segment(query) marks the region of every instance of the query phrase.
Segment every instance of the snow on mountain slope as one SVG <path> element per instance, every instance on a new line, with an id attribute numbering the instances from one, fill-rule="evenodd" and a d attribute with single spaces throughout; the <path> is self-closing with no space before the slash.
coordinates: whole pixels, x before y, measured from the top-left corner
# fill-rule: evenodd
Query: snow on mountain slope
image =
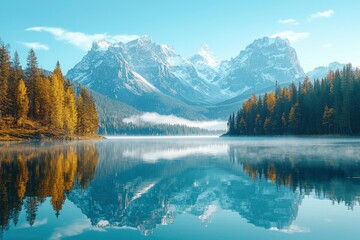
<path id="1" fill-rule="evenodd" d="M 307 73 L 307 76 L 311 79 L 321 79 L 326 77 L 330 70 L 331 71 L 342 70 L 345 65 L 337 62 L 333 62 L 326 66 L 320 66 Z"/>
<path id="2" fill-rule="evenodd" d="M 132 69 L 123 57 L 123 56 L 109 49 L 110 45 L 103 41 L 102 42 L 93 44 L 93 47 L 83 59 L 72 69 L 68 72 L 67 77 L 72 80 L 84 85 L 90 88 L 108 96 L 113 96 L 117 97 L 117 93 L 124 91 L 129 91 L 130 94 L 141 95 L 144 93 L 156 93 L 160 92 L 159 90 Z"/>
<path id="3" fill-rule="evenodd" d="M 205 80 L 209 83 L 213 83 L 212 82 L 218 73 L 218 67 L 220 63 L 219 62 L 216 58 L 210 51 L 207 45 L 205 43 L 200 49 L 197 54 L 196 54 L 189 58 L 189 60 L 194 66 L 200 78 L 204 79 Z"/>
<path id="4" fill-rule="evenodd" d="M 123 55 L 129 63 L 136 71 L 164 93 L 182 100 L 189 103 L 196 103 L 213 102 L 215 88 L 199 76 L 193 64 L 175 51 L 175 49 L 168 45 L 153 43 L 149 37 L 142 37 L 122 46 Z"/>
<path id="5" fill-rule="evenodd" d="M 200 48 L 198 53 L 187 59 L 178 54 L 173 47 L 163 44 L 158 44 L 152 41 L 149 36 L 144 36 L 125 43 L 121 42 L 115 43 L 104 40 L 95 42 L 92 48 L 76 66 L 68 72 L 67 76 L 70 80 L 78 82 L 106 96 L 126 103 L 143 111 L 157 112 L 163 114 L 170 114 L 179 113 L 184 118 L 189 114 L 193 117 L 206 115 L 211 116 L 212 106 L 234 99 L 233 104 L 252 94 L 258 94 L 273 88 L 277 81 L 279 85 L 303 79 L 305 75 L 297 57 L 296 51 L 290 46 L 289 41 L 279 38 L 272 38 L 266 37 L 256 40 L 248 46 L 236 57 L 228 61 L 219 62 L 212 54 L 206 45 Z M 190 114 L 193 111 L 200 111 L 201 115 L 195 114 Z"/>
<path id="6" fill-rule="evenodd" d="M 223 91 L 229 92 L 229 95 L 238 95 L 250 89 L 254 89 L 254 94 L 258 90 L 274 85 L 277 81 L 279 83 L 290 82 L 301 79 L 305 76 L 304 72 L 298 60 L 296 52 L 290 45 L 288 40 L 277 38 L 264 37 L 264 38 L 256 40 L 251 44 L 236 57 L 228 61 L 221 63 L 218 76 L 214 79 L 219 85 Z"/>
<path id="7" fill-rule="evenodd" d="M 160 45 L 151 41 L 150 37 L 145 36 L 126 43 L 110 43 L 106 41 L 100 41 L 93 44 L 93 48 L 89 51 L 82 61 L 69 71 L 67 77 L 73 80 L 95 88 L 95 84 L 101 83 L 101 79 L 110 79 L 115 88 L 119 85 L 119 79 L 122 79 L 122 86 L 126 88 L 131 92 L 141 96 L 142 89 L 145 92 L 158 91 L 181 100 L 187 103 L 198 105 L 211 103 L 219 101 L 216 87 L 200 77 L 194 65 L 188 60 L 184 58 L 171 47 L 167 45 Z M 101 72 L 103 76 L 94 76 L 94 72 Z M 119 71 L 120 75 L 114 76 Z M 212 59 L 208 58 L 209 62 Z"/>

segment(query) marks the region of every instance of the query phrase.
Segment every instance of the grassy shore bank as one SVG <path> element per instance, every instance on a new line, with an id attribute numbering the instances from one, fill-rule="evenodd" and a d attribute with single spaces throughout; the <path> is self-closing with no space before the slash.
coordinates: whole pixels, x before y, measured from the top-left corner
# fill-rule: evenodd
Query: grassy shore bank
<path id="1" fill-rule="evenodd" d="M 0 141 L 23 141 L 40 140 L 44 141 L 51 140 L 83 140 L 98 139 L 102 139 L 103 136 L 96 134 L 78 135 L 74 134 L 70 135 L 66 134 L 62 131 L 54 130 L 50 130 L 46 127 L 40 122 L 30 121 L 32 120 L 27 120 L 24 124 L 20 126 L 14 125 L 10 119 L 4 119 L 2 123 L 0 123 Z"/>

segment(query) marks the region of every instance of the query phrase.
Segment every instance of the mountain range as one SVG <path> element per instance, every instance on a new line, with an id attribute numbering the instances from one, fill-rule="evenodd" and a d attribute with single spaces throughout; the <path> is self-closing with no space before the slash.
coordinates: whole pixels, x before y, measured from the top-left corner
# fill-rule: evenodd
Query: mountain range
<path id="1" fill-rule="evenodd" d="M 196 54 L 188 58 L 182 57 L 172 46 L 154 43 L 149 36 L 144 36 L 126 43 L 122 42 L 112 43 L 104 40 L 93 43 L 92 47 L 78 64 L 68 71 L 66 77 L 74 82 L 84 85 L 103 96 L 142 112 L 155 112 L 166 115 L 174 115 L 194 120 L 217 119 L 225 119 L 232 112 L 238 110 L 244 100 L 252 94 L 261 94 L 274 89 L 275 85 L 287 85 L 293 82 L 301 81 L 307 75 L 313 78 L 320 78 L 325 77 L 329 70 L 335 70 L 344 66 L 338 63 L 333 63 L 326 67 L 319 67 L 306 74 L 300 64 L 295 50 L 286 39 L 265 37 L 254 41 L 243 50 L 236 57 L 226 61 L 217 60 L 205 44 Z"/>

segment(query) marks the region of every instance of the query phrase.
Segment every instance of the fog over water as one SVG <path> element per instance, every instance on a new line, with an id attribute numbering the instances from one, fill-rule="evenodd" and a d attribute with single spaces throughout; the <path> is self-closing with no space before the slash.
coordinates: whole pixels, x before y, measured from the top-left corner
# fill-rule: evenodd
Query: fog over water
<path id="1" fill-rule="evenodd" d="M 123 120 L 126 123 L 140 124 L 143 123 L 160 124 L 183 125 L 190 127 L 196 127 L 204 129 L 213 130 L 226 130 L 227 122 L 225 121 L 220 120 L 202 121 L 195 121 L 175 116 L 176 115 L 161 115 L 157 113 L 153 112 L 151 113 L 143 113 L 142 115 L 138 115 L 132 116 Z"/>

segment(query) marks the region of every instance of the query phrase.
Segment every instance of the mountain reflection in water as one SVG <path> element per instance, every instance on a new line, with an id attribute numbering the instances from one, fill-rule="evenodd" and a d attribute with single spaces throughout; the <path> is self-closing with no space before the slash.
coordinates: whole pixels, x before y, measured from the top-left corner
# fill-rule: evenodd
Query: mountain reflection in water
<path id="1" fill-rule="evenodd" d="M 298 214 L 298 209 L 306 195 L 343 204 L 352 210 L 360 199 L 360 151 L 358 147 L 359 141 L 352 139 L 243 138 L 245 139 L 206 139 L 112 140 L 60 144 L 44 143 L 9 144 L 0 147 L 0 224 L 3 231 L 8 229 L 11 221 L 16 225 L 20 212 L 24 211 L 29 225 L 34 224 L 38 208 L 49 197 L 55 215 L 61 218 L 61 211 L 66 198 L 78 207 L 87 217 L 93 226 L 127 227 L 137 229 L 148 235 L 160 225 L 174 224 L 177 216 L 185 213 L 195 216 L 206 226 L 210 224 L 214 215 L 220 210 L 229 210 L 238 214 L 250 224 L 267 229 L 286 229 L 291 227 Z"/>

